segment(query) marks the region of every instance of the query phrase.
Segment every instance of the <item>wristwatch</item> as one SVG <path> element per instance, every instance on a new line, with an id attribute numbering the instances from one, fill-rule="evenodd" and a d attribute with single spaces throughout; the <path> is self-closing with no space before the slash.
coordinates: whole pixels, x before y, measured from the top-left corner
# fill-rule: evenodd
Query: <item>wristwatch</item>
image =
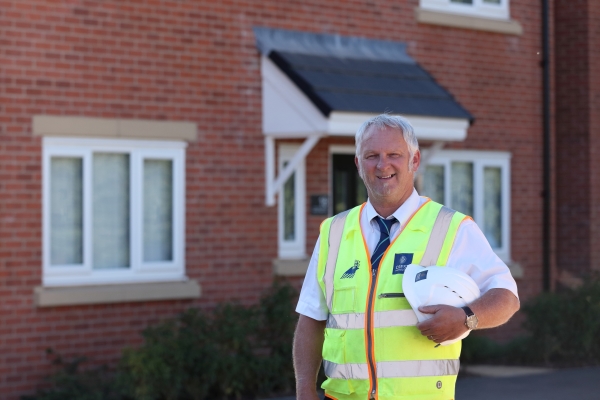
<path id="1" fill-rule="evenodd" d="M 469 330 L 473 330 L 477 328 L 478 323 L 478 319 L 476 315 L 474 313 L 468 306 L 463 306 L 465 307 L 461 307 L 464 311 L 466 315 L 465 324 L 465 325 Z"/>

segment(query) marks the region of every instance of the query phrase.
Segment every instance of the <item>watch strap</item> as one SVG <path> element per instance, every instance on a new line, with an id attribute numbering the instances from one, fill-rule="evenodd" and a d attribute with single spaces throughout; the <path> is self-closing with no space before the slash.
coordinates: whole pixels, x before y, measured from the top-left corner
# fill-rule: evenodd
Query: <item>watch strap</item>
<path id="1" fill-rule="evenodd" d="M 465 313 L 467 317 L 471 317 L 471 316 L 475 315 L 473 311 L 467 306 L 463 306 L 465 307 L 461 307 Z"/>

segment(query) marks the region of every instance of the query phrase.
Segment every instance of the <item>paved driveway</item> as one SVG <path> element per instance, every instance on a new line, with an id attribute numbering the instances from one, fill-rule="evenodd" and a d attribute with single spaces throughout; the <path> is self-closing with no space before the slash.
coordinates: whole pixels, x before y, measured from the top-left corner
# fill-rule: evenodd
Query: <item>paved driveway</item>
<path id="1" fill-rule="evenodd" d="M 600 367 L 594 367 L 575 369 L 551 370 L 547 372 L 542 372 L 538 369 L 532 368 L 477 366 L 472 373 L 489 375 L 485 377 L 462 377 L 457 380 L 456 391 L 456 400 L 600 400 Z M 289 396 L 271 400 L 296 400 L 295 396 Z"/>
<path id="2" fill-rule="evenodd" d="M 600 399 L 600 367 L 556 370 L 547 373 L 507 377 L 467 377 L 459 379 L 456 386 L 456 400 L 594 400 Z"/>

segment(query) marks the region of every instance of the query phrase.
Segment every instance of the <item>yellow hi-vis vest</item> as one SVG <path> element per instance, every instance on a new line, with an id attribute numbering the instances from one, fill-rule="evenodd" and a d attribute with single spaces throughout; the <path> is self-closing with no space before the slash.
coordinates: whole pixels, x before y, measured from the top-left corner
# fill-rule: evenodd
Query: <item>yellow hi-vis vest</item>
<path id="1" fill-rule="evenodd" d="M 340 400 L 450 400 L 454 398 L 455 383 L 459 368 L 460 342 L 447 346 L 435 347 L 435 343 L 422 336 L 416 325 L 418 321 L 414 312 L 403 294 L 402 283 L 404 269 L 410 264 L 445 266 L 459 226 L 466 216 L 428 199 L 411 218 L 384 254 L 377 271 L 372 271 L 369 253 L 360 225 L 360 216 L 365 204 L 328 219 L 321 225 L 318 270 L 318 279 L 326 299 L 329 311 L 322 354 L 326 379 L 322 386 L 328 396 Z"/>

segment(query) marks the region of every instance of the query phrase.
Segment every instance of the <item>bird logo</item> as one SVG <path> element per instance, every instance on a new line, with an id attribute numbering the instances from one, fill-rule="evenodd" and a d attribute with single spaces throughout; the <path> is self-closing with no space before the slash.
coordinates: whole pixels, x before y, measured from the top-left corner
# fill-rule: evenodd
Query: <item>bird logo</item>
<path id="1" fill-rule="evenodd" d="M 353 278 L 356 272 L 359 268 L 360 262 L 357 260 L 355 260 L 354 265 L 345 272 L 341 277 L 341 279 L 349 278 Z"/>

